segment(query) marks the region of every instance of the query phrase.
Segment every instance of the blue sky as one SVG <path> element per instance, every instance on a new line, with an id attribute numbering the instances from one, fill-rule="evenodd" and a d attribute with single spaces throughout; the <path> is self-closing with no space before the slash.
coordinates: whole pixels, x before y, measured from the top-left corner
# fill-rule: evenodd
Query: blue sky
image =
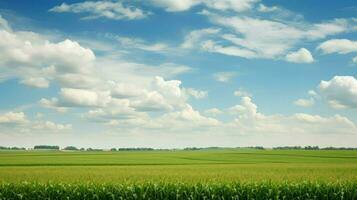
<path id="1" fill-rule="evenodd" d="M 280 146 L 291 145 L 356 146 L 357 136 L 357 7 L 352 0 L 336 1 L 228 0 L 216 1 L 212 0 L 86 1 L 10 1 L 0 1 L 0 92 L 0 145 L 30 147 L 36 144 L 72 145 L 99 148 L 140 146 L 159 147 L 213 146 Z"/>

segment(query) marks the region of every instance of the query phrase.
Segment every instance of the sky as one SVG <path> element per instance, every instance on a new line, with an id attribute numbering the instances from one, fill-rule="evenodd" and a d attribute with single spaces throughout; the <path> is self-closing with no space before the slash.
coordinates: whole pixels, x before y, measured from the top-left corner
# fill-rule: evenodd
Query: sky
<path id="1" fill-rule="evenodd" d="M 94 1 L 72 0 L 15 0 L 1 0 L 0 8 L 0 146 L 13 146 L 30 147 L 41 144 L 98 148 L 127 147 L 179 148 L 188 147 L 299 146 L 313 145 L 343 147 L 357 147 L 357 6 L 354 0 L 289 0 L 132 0 L 110 0 Z"/>

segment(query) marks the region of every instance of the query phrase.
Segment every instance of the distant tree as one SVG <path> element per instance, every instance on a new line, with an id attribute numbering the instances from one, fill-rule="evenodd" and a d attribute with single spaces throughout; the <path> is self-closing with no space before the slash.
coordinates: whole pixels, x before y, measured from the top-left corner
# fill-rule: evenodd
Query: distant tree
<path id="1" fill-rule="evenodd" d="M 319 147 L 317 146 L 305 146 L 304 149 L 307 150 L 319 150 Z"/>
<path id="2" fill-rule="evenodd" d="M 275 147 L 272 149 L 281 150 L 295 150 L 304 149 L 300 146 L 284 146 L 282 147 Z"/>
<path id="3" fill-rule="evenodd" d="M 38 145 L 34 146 L 34 149 L 37 150 L 59 150 L 60 149 L 59 146 L 44 145 Z"/>
<path id="4" fill-rule="evenodd" d="M 103 149 L 99 149 L 87 148 L 86 151 L 103 151 Z"/>
<path id="5" fill-rule="evenodd" d="M 150 148 L 118 148 L 118 151 L 151 151 L 156 149 Z"/>
<path id="6" fill-rule="evenodd" d="M 117 149 L 115 148 L 111 148 L 110 151 L 117 151 Z"/>
<path id="7" fill-rule="evenodd" d="M 63 149 L 64 150 L 68 150 L 75 151 L 79 150 L 77 147 L 73 146 L 68 146 Z"/>
<path id="8" fill-rule="evenodd" d="M 26 148 L 20 147 L 8 147 L 0 146 L 0 150 L 26 150 Z"/>

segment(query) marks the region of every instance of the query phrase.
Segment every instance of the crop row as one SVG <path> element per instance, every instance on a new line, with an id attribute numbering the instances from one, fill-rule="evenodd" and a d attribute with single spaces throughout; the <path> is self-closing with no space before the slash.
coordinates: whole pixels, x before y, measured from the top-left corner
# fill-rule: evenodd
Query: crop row
<path id="1" fill-rule="evenodd" d="M 357 182 L 341 183 L 314 183 L 312 182 L 288 183 L 259 182 L 261 183 L 237 183 L 225 184 L 221 183 L 199 184 L 167 183 L 115 184 L 67 184 L 57 183 L 53 184 L 49 183 L 45 184 L 35 183 L 19 183 L 15 184 L 9 183 L 0 184 L 0 200 L 11 199 L 29 199 L 38 200 L 45 199 L 62 200 L 96 199 L 100 200 L 113 199 L 184 199 L 275 199 L 286 199 L 290 200 L 299 199 L 317 199 L 321 200 L 328 199 L 357 199 Z"/>

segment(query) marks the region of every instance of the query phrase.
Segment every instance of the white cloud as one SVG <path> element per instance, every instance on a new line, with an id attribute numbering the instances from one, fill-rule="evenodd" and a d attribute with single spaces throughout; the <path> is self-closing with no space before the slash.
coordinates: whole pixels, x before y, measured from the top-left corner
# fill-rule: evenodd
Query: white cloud
<path id="1" fill-rule="evenodd" d="M 1 77 L 5 79 L 18 78 L 20 83 L 35 87 L 46 88 L 50 86 L 50 81 L 56 81 L 61 88 L 58 97 L 48 99 L 44 98 L 39 101 L 40 105 L 46 108 L 54 109 L 59 112 L 65 112 L 72 107 L 99 107 L 105 110 L 109 107 L 113 110 L 120 109 L 120 105 L 116 104 L 114 98 L 130 98 L 129 106 L 133 109 L 138 109 L 138 111 L 151 110 L 173 110 L 184 106 L 187 98 L 180 87 L 181 83 L 179 80 L 166 81 L 165 79 L 190 71 L 189 67 L 172 63 L 166 63 L 155 66 L 153 66 L 125 61 L 121 58 L 116 58 L 101 56 L 97 58 L 91 50 L 83 47 L 74 41 L 68 40 L 57 43 L 52 43 L 46 40 L 44 36 L 30 32 L 15 32 L 4 30 L 0 30 L 0 35 L 4 36 L 7 42 L 0 42 L 0 67 L 2 71 Z M 198 91 L 190 89 L 189 94 L 196 98 L 202 98 L 207 94 L 203 91 Z"/>
<path id="2" fill-rule="evenodd" d="M 241 99 L 241 103 L 240 105 L 236 105 L 230 108 L 229 109 L 230 112 L 239 116 L 239 118 L 264 118 L 264 115 L 260 113 L 258 113 L 257 109 L 257 105 L 256 105 L 253 103 L 251 98 L 247 96 L 243 96 Z"/>
<path id="3" fill-rule="evenodd" d="M 326 81 L 321 81 L 318 87 L 320 95 L 328 100 L 328 101 L 332 107 L 337 108 L 357 108 L 357 80 L 352 76 L 336 76 L 331 79 L 332 80 Z"/>
<path id="4" fill-rule="evenodd" d="M 357 41 L 353 41 L 346 39 L 332 39 L 327 41 L 326 41 L 319 45 L 318 48 L 320 50 L 324 53 L 327 54 L 335 53 L 342 54 L 347 54 L 353 52 L 357 52 Z"/>
<path id="5" fill-rule="evenodd" d="M 200 0 L 151 0 L 152 4 L 155 6 L 164 8 L 166 11 L 170 12 L 174 12 L 185 11 L 196 5 L 200 3 Z"/>
<path id="6" fill-rule="evenodd" d="M 208 115 L 215 116 L 222 114 L 223 114 L 223 111 L 219 110 L 221 109 L 215 108 L 210 108 L 212 109 L 205 110 L 204 113 Z"/>
<path id="7" fill-rule="evenodd" d="M 25 123 L 27 122 L 26 115 L 22 112 L 9 112 L 1 114 L 0 115 L 0 124 L 8 123 L 12 123 L 19 124 Z"/>
<path id="8" fill-rule="evenodd" d="M 185 106 L 187 98 L 180 86 L 181 86 L 181 81 L 177 80 L 172 80 L 166 81 L 163 77 L 157 76 L 151 81 L 151 91 L 147 92 L 144 96 L 137 100 L 133 100 L 132 107 L 133 107 L 141 111 L 155 111 L 170 110 L 179 109 Z"/>
<path id="9" fill-rule="evenodd" d="M 320 96 L 313 90 L 309 90 L 308 93 L 308 95 L 314 98 L 316 98 Z"/>
<path id="10" fill-rule="evenodd" d="M 109 34 L 104 35 L 108 38 L 112 38 L 119 42 L 120 44 L 123 48 L 127 48 L 138 49 L 151 52 L 155 52 L 162 53 L 168 51 L 169 47 L 167 44 L 163 43 L 158 43 L 150 44 L 144 40 L 136 38 L 132 38 Z"/>
<path id="11" fill-rule="evenodd" d="M 204 3 L 210 8 L 224 11 L 227 10 L 232 10 L 238 12 L 244 11 L 252 9 L 256 2 L 259 2 L 259 0 L 222 0 L 218 1 L 214 0 L 205 0 Z"/>
<path id="12" fill-rule="evenodd" d="M 46 130 L 57 131 L 70 130 L 72 129 L 72 125 L 70 124 L 61 124 L 55 123 L 51 121 L 37 121 L 39 122 L 34 122 L 33 129 Z"/>
<path id="13" fill-rule="evenodd" d="M 286 20 L 279 20 L 267 18 L 262 18 L 249 15 L 229 16 L 208 11 L 202 12 L 201 13 L 209 18 L 213 24 L 217 25 L 220 29 L 220 35 L 216 35 L 216 38 L 202 39 L 205 40 L 197 43 L 201 44 L 201 49 L 205 51 L 218 53 L 232 56 L 236 56 L 250 59 L 253 58 L 260 58 L 279 59 L 300 43 L 306 41 L 312 41 L 325 38 L 325 37 L 351 31 L 351 20 L 345 19 L 337 19 L 322 23 L 312 24 L 302 21 L 291 23 Z M 300 54 L 304 53 L 304 62 L 311 62 L 311 57 L 306 52 L 301 51 Z"/>
<path id="14" fill-rule="evenodd" d="M 83 117 L 93 121 L 99 122 L 103 122 L 107 123 L 108 121 L 122 119 L 127 119 L 146 118 L 148 114 L 141 112 L 137 112 L 133 107 L 132 109 L 130 100 L 126 99 L 117 99 L 113 98 L 108 104 L 106 107 L 100 108 L 93 110 L 91 110 L 84 114 Z"/>
<path id="15" fill-rule="evenodd" d="M 213 73 L 213 77 L 216 81 L 221 82 L 228 82 L 237 74 L 233 72 L 218 72 L 214 74 Z"/>
<path id="16" fill-rule="evenodd" d="M 317 115 L 313 115 L 302 113 L 298 113 L 290 116 L 280 115 L 267 115 L 258 112 L 258 106 L 252 102 L 251 98 L 247 97 L 242 97 L 241 104 L 232 107 L 228 110 L 237 118 L 229 126 L 237 131 L 247 134 L 253 134 L 260 133 L 265 135 L 268 134 L 324 134 L 334 134 L 338 133 L 343 134 L 356 134 L 357 129 L 355 124 L 352 121 L 345 117 L 338 115 L 331 117 L 324 117 Z"/>
<path id="17" fill-rule="evenodd" d="M 289 53 L 286 57 L 286 60 L 290 62 L 299 63 L 310 63 L 314 62 L 314 59 L 309 50 L 305 49 L 306 48 L 302 48 L 298 50 L 299 51 Z"/>
<path id="18" fill-rule="evenodd" d="M 3 18 L 2 17 L 0 14 L 0 29 L 9 30 L 7 31 L 11 30 L 11 29 L 7 21 Z"/>
<path id="19" fill-rule="evenodd" d="M 148 91 L 144 89 L 135 85 L 136 84 L 120 83 L 111 83 L 113 84 L 113 88 L 111 91 L 111 96 L 115 97 L 116 98 L 131 98 L 140 96 L 147 92 Z"/>
<path id="20" fill-rule="evenodd" d="M 256 54 L 252 51 L 242 48 L 240 48 L 236 46 L 224 46 L 217 44 L 213 41 L 212 40 L 208 40 L 204 42 L 203 42 L 201 46 L 202 49 L 209 52 L 219 53 L 231 56 L 236 56 L 246 58 L 252 58 L 256 57 Z"/>
<path id="21" fill-rule="evenodd" d="M 353 63 L 357 63 L 357 57 L 354 57 L 352 60 Z"/>
<path id="22" fill-rule="evenodd" d="M 220 29 L 214 28 L 208 28 L 206 29 L 201 29 L 192 31 L 188 34 L 185 37 L 184 41 L 181 45 L 182 48 L 195 48 L 198 42 L 202 42 L 200 41 L 205 38 L 216 34 L 219 33 Z"/>
<path id="23" fill-rule="evenodd" d="M 303 107 L 311 107 L 313 104 L 314 106 L 315 100 L 312 98 L 308 99 L 299 99 L 295 101 L 294 102 L 295 105 Z"/>
<path id="24" fill-rule="evenodd" d="M 294 115 L 297 120 L 304 123 L 330 127 L 333 129 L 329 131 L 331 134 L 332 130 L 335 130 L 341 128 L 351 128 L 352 130 L 356 129 L 356 127 L 354 123 L 347 118 L 339 115 L 336 115 L 332 117 L 325 118 L 318 115 L 312 115 L 301 113 L 299 113 Z"/>
<path id="25" fill-rule="evenodd" d="M 270 6 L 272 7 L 266 6 L 263 4 L 259 4 L 258 9 L 257 7 L 258 11 L 265 13 L 272 12 L 279 10 L 279 8 L 275 6 Z"/>
<path id="26" fill-rule="evenodd" d="M 24 112 L 11 112 L 13 111 L 1 114 L 0 115 L 0 125 L 1 129 L 5 131 L 9 130 L 14 134 L 25 132 L 29 132 L 44 131 L 44 132 L 49 131 L 59 131 L 68 130 L 72 128 L 72 125 L 68 124 L 57 124 L 53 122 L 49 121 L 33 121 L 29 120 Z"/>
<path id="27" fill-rule="evenodd" d="M 30 86 L 40 88 L 48 88 L 49 86 L 49 81 L 46 79 L 42 77 L 38 77 L 40 78 L 28 78 L 20 81 L 20 83 Z"/>
<path id="28" fill-rule="evenodd" d="M 260 0 L 222 0 L 218 1 L 214 0 L 151 0 L 152 4 L 155 6 L 163 8 L 167 11 L 170 12 L 177 12 L 184 11 L 188 10 L 197 5 L 202 4 L 208 7 L 209 8 L 223 11 L 230 10 L 231 10 L 239 12 L 251 9 L 255 3 L 259 1 Z"/>
<path id="29" fill-rule="evenodd" d="M 195 99 L 199 99 L 206 98 L 208 96 L 208 92 L 206 91 L 198 90 L 191 88 L 184 88 L 183 90 L 186 94 L 195 98 Z"/>
<path id="30" fill-rule="evenodd" d="M 80 74 L 83 76 L 90 73 L 93 69 L 93 63 L 96 59 L 94 53 L 89 49 L 84 48 L 77 43 L 68 39 L 57 43 L 48 42 L 45 37 L 32 32 L 14 32 L 10 30 L 0 29 L 0 37 L 4 39 L 0 43 L 0 68 L 2 68 L 2 79 L 18 78 L 20 83 L 35 87 L 44 88 L 49 87 L 50 80 L 57 79 L 61 81 L 61 77 L 67 76 L 69 74 Z"/>
<path id="31" fill-rule="evenodd" d="M 68 107 L 103 107 L 107 105 L 111 100 L 110 92 L 108 91 L 99 91 L 83 89 L 67 88 L 61 88 L 60 92 L 59 93 L 60 97 L 59 99 L 55 98 L 53 98 L 49 100 L 44 98 L 40 100 L 39 104 L 43 106 L 43 107 L 55 109 L 60 112 L 66 112 Z"/>
<path id="32" fill-rule="evenodd" d="M 68 111 L 68 108 L 64 107 L 61 107 L 59 104 L 59 102 L 57 98 L 45 99 L 47 98 L 42 98 L 39 102 L 40 105 L 45 108 L 52 109 L 56 110 L 57 112 L 61 112 L 63 113 Z"/>
<path id="33" fill-rule="evenodd" d="M 203 116 L 197 111 L 193 109 L 190 105 L 186 104 L 182 110 L 181 111 L 168 113 L 159 118 L 158 120 L 162 123 L 169 127 L 182 129 L 186 129 L 192 126 L 196 127 L 198 129 L 206 128 L 212 126 L 216 126 L 220 124 L 220 122 L 216 119 Z"/>
<path id="34" fill-rule="evenodd" d="M 48 11 L 62 13 L 66 12 L 77 13 L 86 13 L 89 15 L 81 19 L 89 19 L 106 18 L 116 20 L 123 20 L 121 19 L 132 20 L 141 19 L 147 17 L 150 13 L 144 11 L 138 8 L 133 7 L 128 5 L 124 5 L 121 1 L 85 1 L 85 2 L 70 4 L 63 3 L 60 5 L 54 7 Z"/>
<path id="35" fill-rule="evenodd" d="M 110 100 L 110 95 L 109 91 L 105 91 L 97 92 L 90 90 L 79 89 L 67 88 L 62 88 L 60 92 L 61 100 L 61 104 L 69 107 L 74 106 L 88 106 L 92 107 L 101 106 L 105 106 Z"/>
<path id="36" fill-rule="evenodd" d="M 242 89 L 241 89 L 234 91 L 234 96 L 240 96 L 238 97 L 246 96 L 251 97 L 252 95 L 248 92 Z"/>

